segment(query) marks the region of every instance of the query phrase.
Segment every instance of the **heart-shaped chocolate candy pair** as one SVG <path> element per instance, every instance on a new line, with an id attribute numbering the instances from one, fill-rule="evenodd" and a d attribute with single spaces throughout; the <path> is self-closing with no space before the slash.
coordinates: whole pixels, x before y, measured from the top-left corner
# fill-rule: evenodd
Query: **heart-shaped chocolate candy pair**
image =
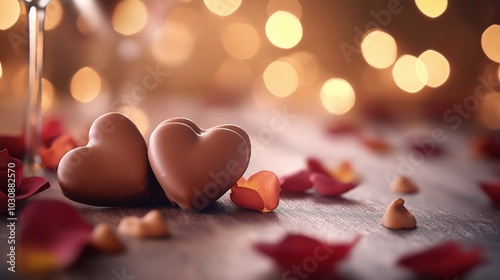
<path id="1" fill-rule="evenodd" d="M 173 118 L 165 121 L 158 125 L 151 135 L 149 142 L 148 155 L 151 166 L 156 177 L 170 201 L 186 211 L 201 210 L 214 202 L 230 189 L 244 173 L 249 163 L 250 157 L 250 141 L 248 136 L 239 126 L 229 125 L 217 126 L 207 130 L 202 130 L 191 121 L 184 118 Z"/>
<path id="2" fill-rule="evenodd" d="M 57 174 L 58 180 L 64 195 L 70 199 L 81 203 L 99 206 L 119 206 L 140 204 L 151 200 L 154 184 L 148 180 L 149 164 L 147 156 L 147 146 L 145 141 L 138 129 L 126 116 L 118 113 L 107 113 L 96 119 L 89 130 L 89 141 L 87 146 L 75 148 L 64 155 L 59 164 Z"/>

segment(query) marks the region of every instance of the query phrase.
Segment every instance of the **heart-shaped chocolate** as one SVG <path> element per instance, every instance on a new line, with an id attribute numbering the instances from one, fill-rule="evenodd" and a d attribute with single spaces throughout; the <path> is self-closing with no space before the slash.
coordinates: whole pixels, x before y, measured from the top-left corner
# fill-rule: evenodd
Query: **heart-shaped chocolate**
<path id="1" fill-rule="evenodd" d="M 96 119 L 89 130 L 89 143 L 85 146 L 74 149 L 65 154 L 59 163 L 57 177 L 64 195 L 70 199 L 81 203 L 99 206 L 120 206 L 140 204 L 150 200 L 153 184 L 148 180 L 149 164 L 147 156 L 147 146 L 145 141 L 138 129 L 125 115 L 118 113 L 107 113 Z"/>
<path id="2" fill-rule="evenodd" d="M 234 125 L 222 125 L 205 130 L 201 129 L 189 119 L 181 118 L 173 118 L 165 121 L 158 125 L 151 135 L 149 142 L 148 155 L 151 166 L 156 177 L 170 201 L 186 211 L 201 210 L 213 203 L 231 188 L 243 174 L 248 166 L 250 158 L 250 139 L 244 130 Z"/>

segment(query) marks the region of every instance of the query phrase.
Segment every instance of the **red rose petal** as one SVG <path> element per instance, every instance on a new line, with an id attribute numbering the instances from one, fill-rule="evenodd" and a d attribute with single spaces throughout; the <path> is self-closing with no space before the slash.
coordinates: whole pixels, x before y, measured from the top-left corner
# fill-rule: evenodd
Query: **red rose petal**
<path id="1" fill-rule="evenodd" d="M 19 202 L 28 198 L 32 196 L 49 188 L 50 186 L 49 182 L 44 178 L 40 177 L 27 177 L 29 178 L 24 178 L 21 185 L 17 191 L 16 194 L 16 200 Z"/>
<path id="2" fill-rule="evenodd" d="M 433 277 L 441 279 L 454 279 L 464 274 L 479 264 L 483 258 L 481 249 L 476 247 L 468 251 L 463 251 L 458 243 L 453 241 L 450 241 L 426 250 L 408 255 L 402 258 L 398 261 L 398 265 L 405 267 L 422 276 Z"/>
<path id="3" fill-rule="evenodd" d="M 308 169 L 310 172 L 311 173 L 319 173 L 323 174 L 327 176 L 331 176 L 331 174 L 329 170 L 325 167 L 321 161 L 315 158 L 308 158 L 306 162 Z"/>
<path id="4" fill-rule="evenodd" d="M 25 148 L 23 136 L 0 136 L 0 150 L 6 149 L 9 150 L 10 155 L 16 158 L 23 158 L 25 150 Z"/>
<path id="5" fill-rule="evenodd" d="M 320 194 L 324 196 L 338 196 L 346 192 L 351 190 L 357 186 L 358 186 L 358 182 L 352 182 L 344 183 L 339 181 L 332 177 L 319 173 L 315 173 L 310 176 L 310 179 L 313 184 L 314 189 Z"/>
<path id="6" fill-rule="evenodd" d="M 351 134 L 355 135 L 355 134 L 359 133 L 359 127 L 349 123 L 336 123 L 328 126 L 326 128 L 327 133 L 333 135 L 344 135 Z"/>
<path id="7" fill-rule="evenodd" d="M 16 188 L 20 186 L 22 180 L 23 170 L 23 163 L 19 160 L 9 155 L 9 151 L 6 149 L 0 150 L 0 191 L 6 193 L 7 193 L 9 173 L 9 169 L 11 169 L 10 174 L 15 174 L 14 178 L 10 178 L 15 180 Z M 9 168 L 9 164 L 12 166 L 13 163 L 15 168 Z"/>
<path id="8" fill-rule="evenodd" d="M 66 132 L 63 126 L 61 121 L 58 119 L 53 119 L 48 121 L 46 121 L 41 130 L 41 142 L 43 146 L 47 147 L 51 147 L 54 141 Z"/>
<path id="9" fill-rule="evenodd" d="M 309 178 L 311 174 L 308 170 L 302 170 L 295 173 L 281 178 L 281 189 L 296 192 L 303 192 L 307 190 L 308 189 L 312 188 L 312 183 L 309 179 Z"/>
<path id="10" fill-rule="evenodd" d="M 43 274 L 66 268 L 75 262 L 80 256 L 84 249 L 89 243 L 91 238 L 92 226 L 80 216 L 78 212 L 70 206 L 60 201 L 52 200 L 40 200 L 32 202 L 25 207 L 20 214 L 19 219 L 20 224 L 18 236 L 18 263 L 20 271 L 25 273 L 37 275 Z"/>
<path id="11" fill-rule="evenodd" d="M 338 263 L 347 258 L 352 248 L 357 242 L 359 238 L 347 243 L 329 244 L 301 235 L 288 235 L 280 242 L 276 244 L 255 244 L 256 249 L 272 258 L 280 269 L 284 272 L 283 279 L 296 279 L 292 277 L 298 277 L 298 279 L 319 279 L 328 278 L 336 275 L 336 268 Z"/>
<path id="12" fill-rule="evenodd" d="M 486 193 L 493 203 L 498 204 L 500 204 L 500 182 L 482 182 L 480 185 L 481 189 Z"/>
<path id="13" fill-rule="evenodd" d="M 47 169 L 52 170 L 56 170 L 61 159 L 67 152 L 79 146 L 70 134 L 64 134 L 56 138 L 49 148 L 44 147 L 40 147 L 39 152 L 42 161 L 42 165 Z"/>
<path id="14" fill-rule="evenodd" d="M 237 205 L 245 208 L 263 212 L 269 212 L 278 207 L 281 188 L 279 180 L 273 172 L 267 171 L 260 171 L 253 175 L 247 180 L 241 179 L 237 182 L 243 182 L 242 185 L 237 184 L 231 188 L 231 192 L 230 199 Z"/>
<path id="15" fill-rule="evenodd" d="M 492 158 L 500 158 L 500 134 L 491 133 L 482 136 L 475 140 L 474 144 L 473 142 L 473 147 L 478 154 L 485 157 Z"/>

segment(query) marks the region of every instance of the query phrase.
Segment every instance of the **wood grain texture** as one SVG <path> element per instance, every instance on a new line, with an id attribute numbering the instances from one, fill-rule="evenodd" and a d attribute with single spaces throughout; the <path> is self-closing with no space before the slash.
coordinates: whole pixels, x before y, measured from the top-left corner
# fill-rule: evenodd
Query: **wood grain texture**
<path id="1" fill-rule="evenodd" d="M 460 279 L 498 279 L 500 272 L 500 209 L 491 206 L 487 198 L 478 188 L 477 180 L 495 179 L 491 163 L 471 158 L 466 151 L 467 137 L 465 133 L 449 132 L 449 140 L 443 144 L 448 154 L 438 158 L 427 158 L 420 164 L 414 166 L 410 176 L 420 188 L 420 192 L 413 195 L 403 195 L 407 207 L 417 219 L 417 229 L 407 231 L 391 231 L 381 226 L 381 219 L 387 206 L 391 201 L 400 196 L 391 192 L 385 174 L 389 172 L 397 173 L 401 157 L 409 157 L 409 151 L 405 149 L 404 128 L 395 128 L 385 135 L 396 149 L 387 155 L 372 154 L 353 137 L 330 138 L 326 136 L 319 125 L 309 125 L 319 121 L 300 118 L 289 124 L 283 131 L 275 132 L 271 141 L 265 143 L 257 138 L 252 140 L 255 148 L 247 175 L 266 169 L 282 175 L 304 168 L 306 156 L 316 156 L 332 167 L 344 159 L 350 159 L 362 178 L 362 185 L 339 198 L 327 198 L 312 194 L 292 194 L 283 192 L 279 206 L 273 213 L 258 213 L 233 206 L 227 193 L 214 205 L 199 213 L 187 213 L 178 208 L 166 206 L 123 208 L 97 208 L 71 202 L 63 197 L 56 182 L 52 181 L 52 189 L 31 199 L 56 198 L 73 204 L 87 220 L 94 224 L 106 222 L 116 227 L 122 217 L 129 215 L 141 216 L 153 209 L 160 210 L 171 227 L 172 237 L 164 240 L 145 240 L 123 237 L 127 247 L 126 253 L 116 256 L 99 255 L 86 253 L 74 267 L 59 275 L 54 279 L 137 279 L 187 279 L 227 280 L 282 279 L 283 275 L 274 267 L 273 262 L 253 249 L 253 244 L 260 242 L 277 242 L 288 233 L 300 233 L 329 242 L 349 241 L 359 234 L 362 238 L 347 261 L 342 264 L 341 270 L 346 279 L 413 279 L 414 275 L 394 265 L 396 260 L 407 253 L 425 248 L 445 240 L 460 240 L 468 244 L 478 244 L 484 249 L 487 259 L 483 264 Z M 255 138 L 274 114 L 262 115 L 255 120 L 243 113 L 235 120 Z M 222 116 L 209 114 L 204 120 L 205 127 L 221 123 Z M 1 242 L 2 261 L 4 257 L 5 242 Z M 119 277 L 123 271 L 132 278 Z M 5 219 L 1 216 L 2 232 Z"/>

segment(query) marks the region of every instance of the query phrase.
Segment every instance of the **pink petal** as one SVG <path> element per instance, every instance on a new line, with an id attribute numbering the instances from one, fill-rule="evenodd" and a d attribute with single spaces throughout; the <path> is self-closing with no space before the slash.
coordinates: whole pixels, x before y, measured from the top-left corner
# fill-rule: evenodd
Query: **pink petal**
<path id="1" fill-rule="evenodd" d="M 347 258 L 352 248 L 357 242 L 359 238 L 347 243 L 329 244 L 301 235 L 288 235 L 281 242 L 274 244 L 255 244 L 256 249 L 274 260 L 277 266 L 284 272 L 283 279 L 296 279 L 292 277 L 298 277 L 298 279 L 320 279 L 332 277 L 336 275 L 337 264 Z"/>
<path id="2" fill-rule="evenodd" d="M 281 180 L 281 189 L 296 192 L 303 192 L 311 188 L 313 184 L 312 183 L 309 179 L 311 173 L 307 170 L 302 170 L 287 176 L 282 177 Z"/>
<path id="3" fill-rule="evenodd" d="M 323 164 L 320 160 L 310 157 L 312 158 L 308 158 L 306 162 L 308 169 L 310 173 L 319 173 L 323 174 L 327 176 L 331 176 L 331 174 L 329 171 Z"/>
<path id="4" fill-rule="evenodd" d="M 496 181 L 498 182 L 484 182 L 480 184 L 481 189 L 486 193 L 493 203 L 498 204 L 500 204 L 500 181 Z"/>
<path id="5" fill-rule="evenodd" d="M 481 249 L 476 247 L 466 252 L 462 250 L 457 242 L 450 241 L 426 250 L 408 255 L 402 258 L 398 261 L 398 265 L 405 267 L 422 276 L 433 277 L 441 279 L 455 279 L 460 276 L 461 276 L 482 262 L 483 258 Z"/>
<path id="6" fill-rule="evenodd" d="M 68 267 L 78 259 L 89 242 L 91 238 L 92 226 L 80 216 L 76 210 L 67 204 L 60 201 L 52 200 L 41 200 L 31 202 L 22 210 L 19 217 L 18 248 L 19 253 L 18 257 L 20 269 L 31 274 L 39 274 L 63 269 Z M 45 262 L 38 262 L 42 256 Z"/>
<path id="7" fill-rule="evenodd" d="M 29 178 L 24 178 L 21 185 L 17 191 L 16 194 L 16 198 L 19 202 L 47 189 L 50 187 L 50 183 L 44 178 L 40 177 L 27 177 Z"/>
<path id="8" fill-rule="evenodd" d="M 315 173 L 310 176 L 310 180 L 313 184 L 314 189 L 320 194 L 324 196 L 338 196 L 346 192 L 351 190 L 357 186 L 358 186 L 358 182 L 352 182 L 344 183 L 339 181 L 332 177 L 319 173 Z"/>

